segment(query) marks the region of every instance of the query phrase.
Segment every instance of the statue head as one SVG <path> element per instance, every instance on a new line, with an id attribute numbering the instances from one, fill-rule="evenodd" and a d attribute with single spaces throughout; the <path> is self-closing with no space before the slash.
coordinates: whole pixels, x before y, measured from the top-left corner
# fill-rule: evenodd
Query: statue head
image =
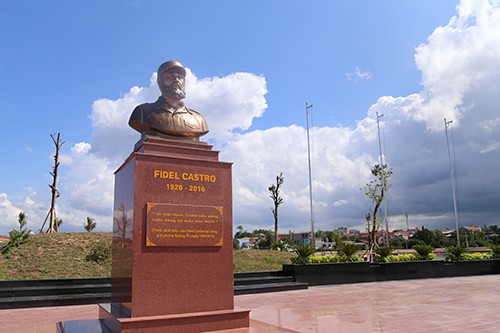
<path id="1" fill-rule="evenodd" d="M 166 98 L 171 98 L 179 100 L 185 98 L 185 79 L 186 71 L 180 62 L 176 61 L 167 61 L 159 66 L 157 73 L 157 83 L 162 94 Z"/>

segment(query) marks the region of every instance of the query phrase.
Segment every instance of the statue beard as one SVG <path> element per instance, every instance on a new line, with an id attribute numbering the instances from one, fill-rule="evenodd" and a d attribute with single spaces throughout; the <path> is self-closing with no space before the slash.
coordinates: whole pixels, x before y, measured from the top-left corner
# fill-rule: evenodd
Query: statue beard
<path id="1" fill-rule="evenodd" d="M 175 82 L 174 81 L 171 85 L 163 87 L 162 92 L 165 95 L 172 98 L 179 99 L 183 99 L 186 97 L 185 88 Z"/>

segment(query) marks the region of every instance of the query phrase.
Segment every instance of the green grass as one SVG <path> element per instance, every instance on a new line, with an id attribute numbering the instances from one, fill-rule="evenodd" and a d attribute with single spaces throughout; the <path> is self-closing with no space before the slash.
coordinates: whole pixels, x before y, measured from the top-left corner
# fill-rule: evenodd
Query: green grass
<path id="1" fill-rule="evenodd" d="M 99 264 L 92 261 L 87 261 L 86 256 L 90 253 L 92 246 L 101 240 L 111 243 L 112 237 L 111 233 L 84 232 L 80 233 L 67 233 L 39 234 L 35 236 L 27 243 L 21 245 L 17 248 L 12 250 L 8 253 L 0 256 L 0 280 L 15 280 L 48 279 L 106 277 L 111 277 L 111 264 Z"/>
<path id="2" fill-rule="evenodd" d="M 235 272 L 250 272 L 263 271 L 282 270 L 282 264 L 291 264 L 291 258 L 297 255 L 294 253 L 270 250 L 251 250 L 234 250 L 234 260 Z"/>
<path id="3" fill-rule="evenodd" d="M 60 279 L 67 278 L 106 278 L 111 276 L 111 263 L 99 263 L 85 260 L 93 246 L 102 240 L 111 243 L 113 234 L 102 232 L 82 232 L 80 233 L 67 233 L 39 234 L 35 236 L 27 243 L 21 245 L 7 254 L 0 255 L 0 280 Z M 295 254 L 286 252 L 262 250 L 234 250 L 234 257 L 235 272 L 263 271 L 280 270 L 282 264 L 288 263 Z"/>

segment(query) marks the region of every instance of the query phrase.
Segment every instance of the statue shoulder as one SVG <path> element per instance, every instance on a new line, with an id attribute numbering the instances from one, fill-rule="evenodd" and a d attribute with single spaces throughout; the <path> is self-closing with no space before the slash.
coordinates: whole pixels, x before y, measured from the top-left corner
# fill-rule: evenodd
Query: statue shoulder
<path id="1" fill-rule="evenodd" d="M 154 103 L 144 103 L 136 106 L 131 114 L 128 122 L 131 127 L 140 132 L 142 132 L 149 129 L 150 125 L 148 125 L 148 121 L 149 115 L 156 107 L 156 102 Z"/>
<path id="2" fill-rule="evenodd" d="M 154 103 L 144 103 L 139 105 L 135 107 L 133 112 L 135 113 L 136 112 L 147 111 L 152 109 L 155 108 L 157 103 L 156 102 Z"/>
<path id="3" fill-rule="evenodd" d="M 195 110 L 188 108 L 189 111 L 194 114 L 198 116 L 203 117 L 202 114 Z"/>
<path id="4" fill-rule="evenodd" d="M 204 134 L 201 135 L 207 134 L 209 130 L 208 125 L 204 116 L 200 113 L 195 110 L 191 109 L 188 108 L 189 111 L 199 124 L 199 131 Z"/>

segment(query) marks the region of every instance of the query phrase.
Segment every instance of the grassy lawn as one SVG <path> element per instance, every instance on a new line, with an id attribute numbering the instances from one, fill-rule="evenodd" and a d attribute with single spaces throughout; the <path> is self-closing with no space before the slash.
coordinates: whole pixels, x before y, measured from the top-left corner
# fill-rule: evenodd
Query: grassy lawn
<path id="1" fill-rule="evenodd" d="M 98 264 L 94 262 L 86 260 L 86 256 L 91 250 L 92 246 L 101 240 L 103 240 L 111 243 L 112 238 L 111 233 L 94 233 L 82 232 L 80 233 L 65 233 L 43 234 L 36 235 L 27 243 L 23 244 L 16 249 L 11 250 L 8 254 L 0 254 L 0 280 L 56 279 L 63 278 L 77 278 L 110 277 L 111 273 L 111 264 Z"/>
<path id="2" fill-rule="evenodd" d="M 83 232 L 79 233 L 67 233 L 41 234 L 34 236 L 31 240 L 6 254 L 0 254 L 0 280 L 58 279 L 65 278 L 80 278 L 111 277 L 111 263 L 105 263 L 99 264 L 92 261 L 87 261 L 86 258 L 95 244 L 102 240 L 111 244 L 112 234 L 103 232 Z M 234 255 L 235 272 L 280 270 L 283 263 L 290 263 L 290 258 L 295 255 L 292 253 L 263 250 L 235 250 Z"/>
<path id="3" fill-rule="evenodd" d="M 290 264 L 292 257 L 297 256 L 293 253 L 267 250 L 235 250 L 233 259 L 235 267 L 235 272 L 250 272 L 263 271 L 282 270 L 282 264 Z"/>

